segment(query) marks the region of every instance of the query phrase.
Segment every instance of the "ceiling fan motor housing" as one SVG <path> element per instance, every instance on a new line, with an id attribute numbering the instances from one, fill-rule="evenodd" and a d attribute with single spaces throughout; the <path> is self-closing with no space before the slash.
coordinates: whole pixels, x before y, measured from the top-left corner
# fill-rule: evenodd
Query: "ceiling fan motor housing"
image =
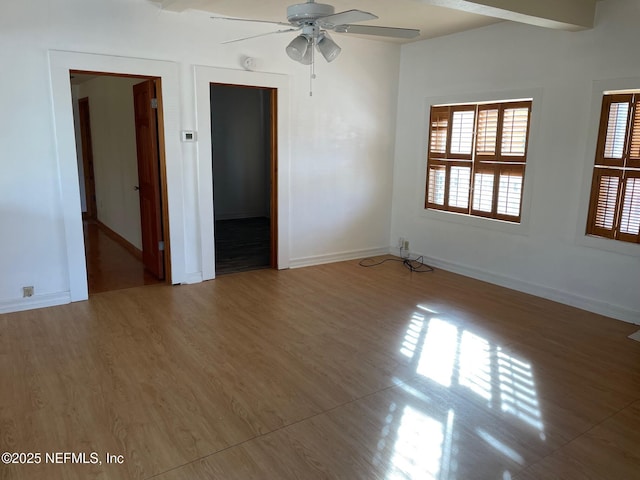
<path id="1" fill-rule="evenodd" d="M 287 17 L 289 22 L 293 24 L 302 24 L 308 22 L 314 21 L 319 18 L 335 14 L 334 6 L 326 4 L 320 4 L 313 2 L 309 2 L 307 3 L 291 5 L 287 9 Z"/>

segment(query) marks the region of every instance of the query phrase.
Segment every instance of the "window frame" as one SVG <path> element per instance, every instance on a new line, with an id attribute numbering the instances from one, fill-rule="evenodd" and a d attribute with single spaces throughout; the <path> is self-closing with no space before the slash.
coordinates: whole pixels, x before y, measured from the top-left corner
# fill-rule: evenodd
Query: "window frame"
<path id="1" fill-rule="evenodd" d="M 621 92 L 637 90 L 640 83 L 640 75 L 635 77 L 613 78 L 594 80 L 590 83 L 590 100 L 585 109 L 582 128 L 586 129 L 584 141 L 583 153 L 580 158 L 581 178 L 581 187 L 577 207 L 577 213 L 573 228 L 573 240 L 576 245 L 589 249 L 593 249 L 602 252 L 608 252 L 626 256 L 637 257 L 640 253 L 640 245 L 627 242 L 613 241 L 608 238 L 591 235 L 586 233 L 586 228 L 591 197 L 594 165 L 594 158 L 597 147 L 597 143 L 601 113 L 603 95 L 607 93 Z"/>
<path id="2" fill-rule="evenodd" d="M 510 225 L 523 225 L 523 219 L 528 211 L 528 203 L 525 196 L 529 175 L 524 174 L 530 169 L 527 161 L 530 155 L 533 119 L 533 111 L 534 95 L 504 95 L 505 100 L 485 100 L 477 96 L 475 101 L 455 103 L 451 102 L 433 103 L 427 105 L 427 115 L 425 155 L 424 196 L 423 211 L 428 212 L 444 212 L 448 215 L 452 213 L 467 218 L 489 219 L 503 221 Z M 503 134 L 505 110 L 527 108 L 527 120 L 523 155 L 502 154 L 503 142 Z M 467 154 L 451 153 L 451 140 L 454 114 L 459 111 L 474 111 L 471 153 Z M 499 212 L 498 200 L 501 186 L 501 172 L 518 171 L 521 177 L 520 193 L 517 216 Z M 470 169 L 467 207 L 463 208 L 449 205 L 451 170 L 455 166 L 464 166 Z M 477 150 L 477 140 L 479 132 L 479 117 L 483 111 L 498 110 L 495 131 L 494 150 L 489 154 Z M 485 211 L 474 208 L 475 175 L 480 171 L 491 172 L 493 177 L 491 211 Z M 448 115 L 445 151 L 432 152 L 432 135 L 436 114 L 441 118 L 446 110 Z M 438 168 L 445 168 L 444 200 L 442 204 L 434 203 L 431 188 L 431 171 Z"/>
<path id="3" fill-rule="evenodd" d="M 630 179 L 635 178 L 640 178 L 640 155 L 632 158 L 631 151 L 633 144 L 632 140 L 640 141 L 640 134 L 637 130 L 640 126 L 640 87 L 634 90 L 618 91 L 605 91 L 601 93 L 600 108 L 598 112 L 598 130 L 596 139 L 595 158 L 592 164 L 588 207 L 585 232 L 586 235 L 633 244 L 640 244 L 640 231 L 636 233 L 623 232 L 621 226 L 623 212 L 626 199 L 626 189 Z M 620 158 L 606 156 L 606 146 L 608 139 L 611 106 L 616 103 L 628 103 L 629 107 L 625 121 L 624 140 Z M 611 227 L 597 225 L 600 210 L 602 191 L 602 179 L 606 176 L 619 179 L 617 182 Z"/>

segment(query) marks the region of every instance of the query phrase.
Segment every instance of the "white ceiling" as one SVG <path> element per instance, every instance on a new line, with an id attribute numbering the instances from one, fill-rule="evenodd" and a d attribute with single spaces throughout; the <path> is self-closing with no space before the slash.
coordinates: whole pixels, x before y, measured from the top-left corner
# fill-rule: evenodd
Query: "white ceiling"
<path id="1" fill-rule="evenodd" d="M 328 3 L 334 6 L 336 12 L 353 9 L 363 10 L 377 15 L 380 19 L 361 23 L 365 25 L 372 25 L 421 29 L 421 35 L 417 39 L 407 40 L 388 39 L 384 37 L 373 37 L 378 40 L 387 40 L 401 43 L 445 35 L 488 25 L 503 20 L 510 20 L 533 24 L 545 27 L 577 30 L 592 27 L 596 0 L 321 0 L 317 3 Z M 150 0 L 166 10 L 178 13 L 190 9 L 203 11 L 215 15 L 278 22 L 286 22 L 286 7 L 295 3 L 304 3 L 303 0 Z M 274 30 L 282 27 L 274 26 Z"/>

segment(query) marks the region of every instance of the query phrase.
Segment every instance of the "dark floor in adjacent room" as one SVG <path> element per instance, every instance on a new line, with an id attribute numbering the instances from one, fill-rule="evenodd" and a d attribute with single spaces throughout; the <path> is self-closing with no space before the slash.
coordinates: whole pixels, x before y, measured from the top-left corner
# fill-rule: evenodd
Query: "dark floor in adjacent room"
<path id="1" fill-rule="evenodd" d="M 266 268 L 270 267 L 270 219 L 263 217 L 222 220 L 215 221 L 215 236 L 216 262 L 215 269 L 217 275 Z"/>

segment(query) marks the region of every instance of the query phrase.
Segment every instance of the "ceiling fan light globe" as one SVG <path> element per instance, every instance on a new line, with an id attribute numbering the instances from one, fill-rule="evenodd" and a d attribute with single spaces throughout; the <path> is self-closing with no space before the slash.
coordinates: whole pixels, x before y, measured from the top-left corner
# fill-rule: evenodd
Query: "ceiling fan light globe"
<path id="1" fill-rule="evenodd" d="M 304 65 L 309 65 L 314 62 L 313 61 L 313 49 L 311 44 L 305 53 L 305 54 L 299 62 Z"/>
<path id="2" fill-rule="evenodd" d="M 294 61 L 301 62 L 307 53 L 310 49 L 310 43 L 308 38 L 304 35 L 300 35 L 295 37 L 286 48 L 286 52 L 289 57 Z"/>
<path id="3" fill-rule="evenodd" d="M 325 34 L 317 43 L 317 47 L 327 62 L 331 62 L 337 58 L 341 52 L 341 47 L 338 46 L 329 36 Z"/>

